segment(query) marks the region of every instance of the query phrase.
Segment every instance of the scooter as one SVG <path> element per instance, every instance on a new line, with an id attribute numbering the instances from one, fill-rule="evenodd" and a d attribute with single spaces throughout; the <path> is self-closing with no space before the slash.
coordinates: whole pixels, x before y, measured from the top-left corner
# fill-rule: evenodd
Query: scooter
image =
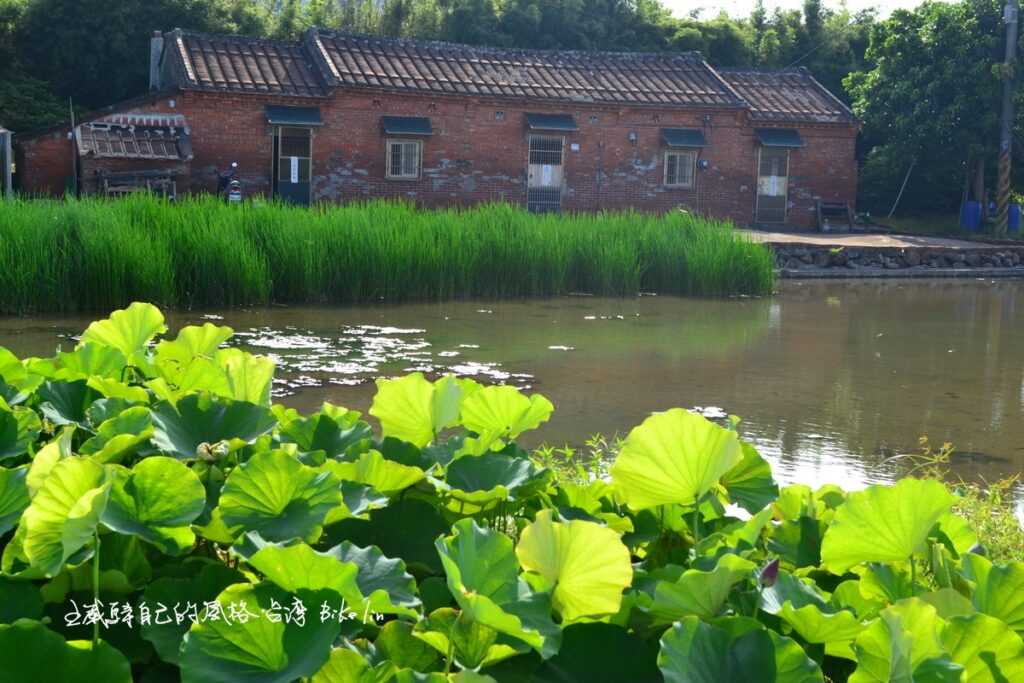
<path id="1" fill-rule="evenodd" d="M 241 184 L 236 175 L 238 166 L 237 162 L 232 162 L 230 169 L 224 172 L 218 173 L 218 195 L 222 196 L 227 203 L 240 203 L 242 199 Z"/>

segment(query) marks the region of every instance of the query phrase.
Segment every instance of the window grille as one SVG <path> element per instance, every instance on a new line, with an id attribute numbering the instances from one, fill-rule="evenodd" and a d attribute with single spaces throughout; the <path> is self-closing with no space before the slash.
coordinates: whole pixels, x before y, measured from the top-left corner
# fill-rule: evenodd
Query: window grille
<path id="1" fill-rule="evenodd" d="M 387 177 L 391 179 L 418 179 L 420 174 L 421 154 L 421 141 L 406 141 L 388 140 L 387 145 Z"/>
<path id="2" fill-rule="evenodd" d="M 563 137 L 535 135 L 531 135 L 529 143 L 529 163 L 543 165 L 561 165 L 563 152 Z"/>
<path id="3" fill-rule="evenodd" d="M 667 186 L 687 188 L 692 188 L 694 183 L 694 173 L 696 154 L 691 151 L 681 152 L 671 151 L 665 153 L 665 171 L 664 184 Z"/>

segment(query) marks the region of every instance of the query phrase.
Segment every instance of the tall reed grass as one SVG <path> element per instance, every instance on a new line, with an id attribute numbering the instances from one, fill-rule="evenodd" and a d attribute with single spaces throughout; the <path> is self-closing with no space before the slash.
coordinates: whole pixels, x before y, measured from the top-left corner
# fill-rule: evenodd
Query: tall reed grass
<path id="1" fill-rule="evenodd" d="M 678 213 L 662 216 L 633 213 L 535 215 L 507 205 L 431 211 L 400 203 L 379 202 L 305 209 L 270 203 L 225 204 L 209 198 L 189 199 L 171 204 L 152 197 L 140 196 L 121 200 L 18 200 L 0 203 L 0 310 L 7 312 L 106 310 L 137 299 L 182 308 L 274 303 L 333 303 L 548 296 L 580 291 L 603 295 L 630 295 L 642 291 L 689 295 L 765 294 L 773 287 L 772 258 L 767 248 L 744 239 L 725 224 Z"/>

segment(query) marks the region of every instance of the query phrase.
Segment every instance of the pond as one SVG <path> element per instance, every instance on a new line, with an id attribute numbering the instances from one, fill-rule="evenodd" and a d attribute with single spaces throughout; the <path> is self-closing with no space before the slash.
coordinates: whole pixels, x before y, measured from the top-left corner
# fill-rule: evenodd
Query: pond
<path id="1" fill-rule="evenodd" d="M 537 301 L 432 303 L 350 308 L 278 308 L 169 314 L 170 327 L 210 320 L 233 327 L 243 348 L 273 356 L 279 365 L 278 401 L 311 411 L 324 400 L 366 412 L 375 389 L 372 379 L 418 370 L 432 374 L 452 372 L 487 382 L 503 382 L 545 394 L 557 406 L 552 421 L 541 428 L 531 444 L 581 444 L 591 433 L 624 434 L 652 411 L 678 406 L 741 416 L 740 432 L 771 460 L 780 479 L 815 484 L 834 482 L 853 488 L 894 476 L 893 455 L 916 451 L 918 436 L 955 443 L 953 470 L 965 478 L 993 480 L 1024 469 L 1024 281 L 784 281 L 777 296 L 760 299 L 703 300 L 652 296 L 624 299 L 573 297 Z M 93 316 L 57 317 L 0 318 L 0 344 L 20 355 L 51 355 L 56 344 L 70 345 Z"/>

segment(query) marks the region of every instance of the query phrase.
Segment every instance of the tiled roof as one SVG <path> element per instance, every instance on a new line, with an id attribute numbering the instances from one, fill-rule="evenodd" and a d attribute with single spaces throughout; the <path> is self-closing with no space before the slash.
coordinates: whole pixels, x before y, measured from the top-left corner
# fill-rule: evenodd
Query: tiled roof
<path id="1" fill-rule="evenodd" d="M 175 79 L 182 88 L 314 97 L 322 97 L 326 95 L 322 80 L 302 44 L 238 36 L 217 36 L 185 32 L 177 30 L 166 35 L 165 60 L 170 50 Z"/>
<path id="2" fill-rule="evenodd" d="M 707 106 L 743 106 L 736 94 L 697 53 L 664 53 L 566 52 L 502 49 L 423 41 L 356 36 L 337 32 L 311 31 L 305 36 L 305 44 L 318 56 L 328 84 L 337 86 L 378 88 L 446 94 L 520 97 L 577 102 Z"/>
<path id="3" fill-rule="evenodd" d="M 760 122 L 817 122 L 830 123 L 853 122 L 853 113 L 837 98 L 814 79 L 805 68 L 777 71 L 735 70 L 723 69 L 719 73 L 749 105 L 751 119 Z"/>
<path id="4" fill-rule="evenodd" d="M 164 59 L 176 84 L 182 88 L 325 98 L 332 88 L 364 88 L 423 93 L 525 98 L 558 102 L 748 108 L 755 122 L 804 122 L 847 123 L 855 120 L 849 109 L 802 68 L 772 72 L 749 70 L 715 70 L 697 53 L 647 53 L 520 50 L 470 46 L 428 41 L 360 36 L 334 31 L 310 29 L 298 43 L 237 36 L 213 36 L 176 30 L 165 35 Z"/>
<path id="5" fill-rule="evenodd" d="M 150 114 L 129 114 L 112 115 L 77 126 L 75 138 L 81 155 L 109 158 L 184 160 L 192 159 L 190 132 L 184 117 L 180 115 Z"/>

